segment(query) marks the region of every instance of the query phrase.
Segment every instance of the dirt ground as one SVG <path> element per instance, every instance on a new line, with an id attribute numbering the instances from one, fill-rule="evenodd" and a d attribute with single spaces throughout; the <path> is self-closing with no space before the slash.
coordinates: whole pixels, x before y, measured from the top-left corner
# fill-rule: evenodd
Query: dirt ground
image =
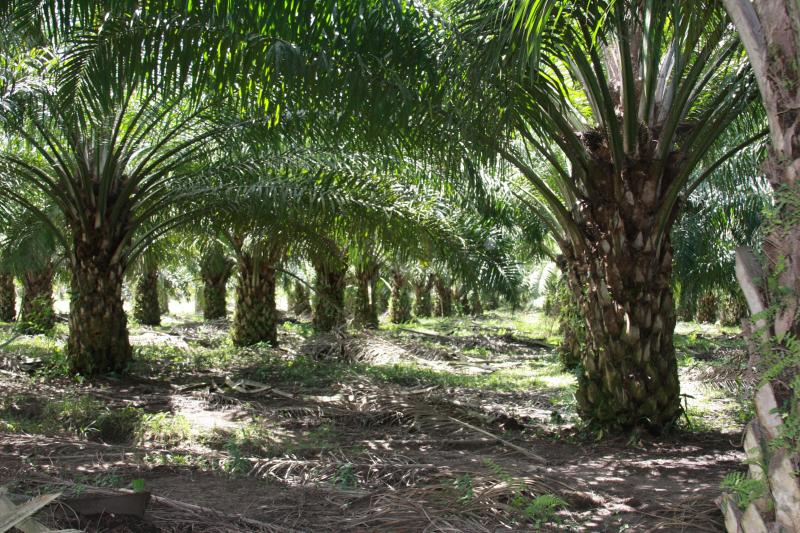
<path id="1" fill-rule="evenodd" d="M 708 367 L 682 365 L 683 385 L 694 421 L 661 436 L 643 435 L 598 440 L 580 430 L 569 399 L 575 378 L 553 370 L 557 365 L 547 342 L 478 322 L 451 335 L 417 325 L 401 329 L 311 340 L 298 332 L 302 324 L 282 328 L 280 349 L 261 347 L 225 360 L 225 323 L 210 326 L 188 322 L 133 334 L 147 361 L 129 377 L 86 385 L 69 381 L 35 379 L 19 365 L 0 373 L 0 394 L 17 402 L 0 415 L 0 484 L 19 496 L 58 491 L 72 496 L 123 492 L 135 480 L 154 496 L 143 518 L 78 515 L 62 504 L 49 507 L 37 516 L 54 527 L 79 527 L 91 531 L 311 531 L 722 531 L 722 518 L 714 503 L 723 476 L 742 468 L 738 423 L 713 424 L 730 416 L 733 400 L 719 391 L 700 399 L 699 393 L 709 380 Z M 109 413 L 128 408 L 148 421 L 136 438 L 114 444 L 90 431 L 35 430 L 15 422 L 63 395 L 89 397 Z M 532 374 L 539 386 L 513 387 L 503 383 Z M 342 362 L 313 366 L 313 361 L 333 358 Z"/>

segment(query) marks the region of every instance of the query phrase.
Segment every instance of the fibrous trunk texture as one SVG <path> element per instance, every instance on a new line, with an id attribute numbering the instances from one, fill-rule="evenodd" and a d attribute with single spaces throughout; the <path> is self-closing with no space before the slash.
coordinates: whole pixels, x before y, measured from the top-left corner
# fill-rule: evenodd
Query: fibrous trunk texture
<path id="1" fill-rule="evenodd" d="M 357 327 L 373 329 L 378 328 L 379 324 L 376 288 L 379 277 L 379 265 L 370 263 L 357 269 L 356 274 L 356 293 L 354 315 L 354 322 Z"/>
<path id="2" fill-rule="evenodd" d="M 696 318 L 698 323 L 712 323 L 716 322 L 717 316 L 717 300 L 716 295 L 710 291 L 702 294 L 698 300 L 697 307 L 697 313 Z"/>
<path id="3" fill-rule="evenodd" d="M 275 257 L 256 257 L 246 252 L 240 252 L 238 262 L 238 281 L 236 291 L 236 305 L 232 327 L 232 340 L 236 346 L 247 346 L 262 342 L 277 346 L 277 325 L 278 319 L 275 296 L 276 292 L 275 265 Z"/>
<path id="4" fill-rule="evenodd" d="M 391 293 L 389 305 L 389 318 L 392 323 L 397 324 L 405 323 L 411 321 L 411 302 L 405 276 L 398 268 L 392 271 L 392 278 Z"/>
<path id="5" fill-rule="evenodd" d="M 580 308 L 569 291 L 563 290 L 557 292 L 558 300 L 558 308 L 559 332 L 563 339 L 557 350 L 557 354 L 563 367 L 568 370 L 576 370 L 581 362 L 582 352 L 585 347 L 586 339 L 586 328 L 580 312 Z"/>
<path id="6" fill-rule="evenodd" d="M 762 337 L 773 341 L 763 343 L 762 351 L 778 353 L 765 353 L 764 360 L 781 360 L 790 346 L 776 339 L 797 338 L 800 332 L 800 211 L 800 71 L 800 4 L 796 0 L 723 0 L 746 49 L 761 95 L 769 126 L 771 143 L 765 173 L 779 197 L 779 209 L 764 246 L 769 268 L 767 273 L 757 276 L 754 268 L 748 268 L 756 261 L 746 259 L 737 249 L 737 276 L 754 318 L 766 309 L 770 310 L 771 324 L 765 318 L 755 318 Z M 755 398 L 756 420 L 751 423 L 745 443 L 751 477 L 767 482 L 767 504 L 760 506 L 755 501 L 749 505 L 743 518 L 749 518 L 750 525 L 738 520 L 730 498 L 725 498 L 722 505 L 729 531 L 769 531 L 800 532 L 800 486 L 796 474 L 800 460 L 795 448 L 777 445 L 776 439 L 783 431 L 783 415 L 798 416 L 797 374 L 800 370 L 794 365 L 789 374 L 760 386 Z M 751 457 L 751 451 L 768 450 L 769 457 Z M 753 471 L 755 465 L 765 465 L 767 470 Z M 763 287 L 773 287 L 770 295 Z M 771 278 L 770 283 L 765 284 L 765 277 Z"/>
<path id="7" fill-rule="evenodd" d="M 475 290 L 470 292 L 469 299 L 470 312 L 472 316 L 479 316 L 483 314 L 483 307 L 479 292 Z"/>
<path id="8" fill-rule="evenodd" d="M 75 262 L 72 266 L 71 297 L 69 328 L 68 351 L 72 370 L 83 375 L 95 375 L 111 372 L 123 372 L 129 363 L 132 353 L 127 328 L 127 320 L 122 301 L 123 267 L 121 263 L 110 258 L 107 245 L 102 240 L 77 237 L 75 247 Z"/>
<path id="9" fill-rule="evenodd" d="M 0 274 L 0 321 L 11 322 L 15 320 L 16 316 L 16 297 L 14 279 L 12 275 Z"/>
<path id="10" fill-rule="evenodd" d="M 289 307 L 293 314 L 300 316 L 306 315 L 311 313 L 311 308 L 309 290 L 304 283 L 297 280 L 295 280 L 292 286 L 292 289 L 289 294 Z"/>
<path id="11" fill-rule="evenodd" d="M 156 326 L 160 324 L 161 310 L 159 299 L 158 281 L 159 277 L 157 269 L 148 267 L 140 274 L 135 288 L 134 309 L 134 318 L 141 324 L 145 325 Z"/>
<path id="12" fill-rule="evenodd" d="M 415 280 L 413 286 L 415 297 L 413 308 L 413 314 L 418 318 L 430 317 L 433 311 L 431 293 L 434 281 L 432 276 L 425 276 Z"/>
<path id="13" fill-rule="evenodd" d="M 721 325 L 729 327 L 733 326 L 737 326 L 741 324 L 743 319 L 747 318 L 748 315 L 747 306 L 741 294 L 732 294 L 725 297 L 720 303 L 719 316 Z"/>
<path id="14" fill-rule="evenodd" d="M 686 321 L 691 321 L 695 319 L 697 312 L 697 303 L 695 295 L 681 290 L 678 301 L 676 313 L 679 320 Z"/>
<path id="15" fill-rule="evenodd" d="M 20 315 L 20 328 L 29 333 L 42 333 L 48 331 L 53 327 L 55 320 L 53 293 L 53 278 L 54 272 L 52 264 L 48 262 L 45 266 L 37 270 L 24 272 L 21 277 L 23 288 Z"/>
<path id="16" fill-rule="evenodd" d="M 171 288 L 166 279 L 162 277 L 158 279 L 157 288 L 160 313 L 163 315 L 169 313 L 169 304 L 171 293 Z"/>
<path id="17" fill-rule="evenodd" d="M 202 312 L 205 320 L 211 320 L 225 318 L 227 313 L 226 288 L 230 273 L 227 272 L 222 275 L 203 275 L 202 300 Z"/>
<path id="18" fill-rule="evenodd" d="M 575 302 L 579 304 L 586 327 L 586 344 L 582 352 L 582 370 L 576 395 L 580 416 L 594 424 L 611 429 L 623 429 L 641 426 L 657 431 L 673 422 L 681 412 L 677 363 L 673 343 L 675 312 L 671 283 L 672 257 L 668 233 L 659 241 L 654 230 L 654 213 L 657 208 L 656 181 L 644 172 L 629 169 L 626 177 L 633 188 L 620 198 L 616 195 L 595 198 L 591 206 L 584 204 L 581 213 L 585 220 L 579 245 L 563 245 L 567 281 Z"/>
<path id="19" fill-rule="evenodd" d="M 209 247 L 204 253 L 201 259 L 200 270 L 203 285 L 201 302 L 203 315 L 205 320 L 212 320 L 226 318 L 227 308 L 226 298 L 228 281 L 233 272 L 234 263 L 226 254 L 221 245 L 216 244 Z"/>
<path id="20" fill-rule="evenodd" d="M 437 295 L 436 308 L 436 315 L 442 317 L 447 317 L 452 316 L 453 312 L 452 307 L 452 294 L 449 286 L 441 277 L 437 276 L 435 278 L 434 287 Z"/>
<path id="21" fill-rule="evenodd" d="M 344 296 L 347 270 L 345 261 L 333 259 L 313 262 L 316 275 L 315 284 L 315 299 L 313 311 L 312 323 L 315 331 L 320 333 L 334 330 L 345 325 L 346 321 L 344 306 Z"/>

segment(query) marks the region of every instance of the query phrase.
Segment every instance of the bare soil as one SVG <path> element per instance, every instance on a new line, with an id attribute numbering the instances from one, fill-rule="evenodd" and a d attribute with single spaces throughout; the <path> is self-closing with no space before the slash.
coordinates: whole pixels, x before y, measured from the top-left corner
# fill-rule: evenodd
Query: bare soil
<path id="1" fill-rule="evenodd" d="M 0 374 L 0 395 L 27 395 L 45 400 L 68 393 L 92 396 L 109 408 L 136 407 L 146 413 L 178 414 L 189 423 L 193 436 L 171 444 L 151 439 L 135 444 L 113 444 L 62 433 L 0 432 L 0 483 L 17 495 L 59 491 L 84 494 L 120 492 L 136 478 L 155 496 L 143 519 L 120 516 L 83 517 L 55 505 L 38 516 L 53 527 L 78 527 L 97 532 L 204 531 L 722 531 L 722 518 L 714 503 L 722 477 L 741 468 L 740 435 L 734 430 L 677 429 L 661 436 L 639 435 L 597 441 L 576 427 L 560 388 L 503 391 L 414 380 L 383 380 L 367 375 L 350 375 L 321 386 L 258 372 L 259 363 L 251 361 L 222 368 L 154 377 L 154 373 L 87 385 L 34 381 L 18 369 Z M 535 360 L 553 361 L 552 352 L 522 338 L 484 332 L 451 342 L 401 330 L 306 341 L 289 332 L 282 332 L 282 349 L 254 353 L 289 362 L 301 352 L 384 364 L 412 360 L 432 371 L 471 375 L 525 367 Z M 166 337 L 172 345 L 217 344 L 224 335 L 224 323 L 215 332 L 190 326 L 142 336 L 149 342 Z M 567 504 L 551 513 L 529 508 L 543 494 L 555 495 Z M 259 392 L 244 392 L 253 384 L 230 387 L 246 376 L 269 387 Z M 480 357 L 463 353 L 469 343 L 489 351 Z M 686 372 L 684 388 L 698 387 L 694 372 Z M 259 439 L 246 438 L 252 427 L 259 428 Z"/>

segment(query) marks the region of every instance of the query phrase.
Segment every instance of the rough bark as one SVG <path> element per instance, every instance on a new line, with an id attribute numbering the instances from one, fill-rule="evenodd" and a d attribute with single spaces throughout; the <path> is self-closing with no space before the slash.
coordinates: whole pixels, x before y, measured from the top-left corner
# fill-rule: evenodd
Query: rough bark
<path id="1" fill-rule="evenodd" d="M 0 274 L 0 321 L 11 322 L 16 319 L 16 297 L 14 279 L 11 275 Z"/>
<path id="2" fill-rule="evenodd" d="M 127 328 L 127 320 L 122 301 L 123 265 L 109 257 L 107 244 L 99 240 L 77 237 L 75 248 L 75 263 L 72 267 L 71 298 L 69 325 L 70 332 L 67 346 L 71 367 L 74 372 L 89 376 L 112 372 L 124 373 L 132 355 Z"/>
<path id="3" fill-rule="evenodd" d="M 439 276 L 435 276 L 434 287 L 437 295 L 436 308 L 436 315 L 440 317 L 449 317 L 453 315 L 452 302 L 452 294 L 449 285 Z"/>
<path id="4" fill-rule="evenodd" d="M 679 296 L 676 313 L 679 320 L 688 322 L 694 320 L 697 314 L 697 299 L 694 294 L 687 292 L 689 291 L 682 290 Z"/>
<path id="5" fill-rule="evenodd" d="M 586 340 L 586 329 L 581 314 L 580 309 L 569 290 L 558 290 L 556 294 L 558 311 L 559 332 L 562 337 L 562 341 L 556 351 L 560 362 L 564 368 L 571 371 L 577 369 L 581 363 L 582 354 Z"/>
<path id="6" fill-rule="evenodd" d="M 227 307 L 226 298 L 228 281 L 233 272 L 234 264 L 225 254 L 220 246 L 211 246 L 204 254 L 201 260 L 201 276 L 203 284 L 202 293 L 202 311 L 205 320 L 211 320 L 225 318 L 227 313 Z"/>
<path id="7" fill-rule="evenodd" d="M 413 307 L 413 314 L 418 318 L 430 317 L 433 311 L 431 293 L 433 286 L 434 280 L 433 276 L 425 275 L 425 276 L 415 279 L 413 283 L 413 287 L 415 296 Z"/>
<path id="8" fill-rule="evenodd" d="M 644 162 L 626 169 L 622 176 L 628 191 L 597 193 L 590 204 L 581 205 L 581 238 L 562 244 L 564 253 L 562 269 L 567 273 L 567 283 L 581 311 L 586 327 L 586 346 L 581 352 L 582 369 L 576 396 L 579 414 L 592 424 L 615 430 L 644 426 L 656 432 L 672 423 L 681 412 L 677 364 L 673 342 L 675 311 L 671 283 L 672 257 L 668 226 L 660 241 L 656 227 L 655 214 L 660 204 L 656 180 L 647 173 L 648 165 Z M 595 182 L 602 183 L 606 177 L 601 168 Z"/>
<path id="9" fill-rule="evenodd" d="M 225 318 L 227 313 L 227 299 L 226 301 L 228 275 L 224 276 L 203 276 L 202 299 L 202 312 L 205 320 L 212 320 Z"/>
<path id="10" fill-rule="evenodd" d="M 725 5 L 741 37 L 757 80 L 770 130 L 771 147 L 764 172 L 781 200 L 775 221 L 764 243 L 768 272 L 763 277 L 754 267 L 754 260 L 737 249 L 737 275 L 751 311 L 755 317 L 768 306 L 775 315 L 768 325 L 763 318 L 757 319 L 756 327 L 766 338 L 781 337 L 785 334 L 800 335 L 800 227 L 798 208 L 800 196 L 800 71 L 800 4 L 795 0 L 724 0 Z M 756 419 L 765 447 L 774 455 L 769 459 L 767 476 L 775 513 L 764 521 L 767 528 L 791 532 L 800 532 L 800 485 L 795 475 L 800 458 L 770 444 L 774 441 L 782 421 L 777 412 L 776 389 L 781 397 L 796 397 L 797 391 L 785 390 L 782 382 L 763 383 L 755 397 Z M 764 277 L 769 277 L 779 289 L 772 291 L 765 291 Z M 726 521 L 731 532 L 737 523 L 732 518 Z M 769 350 L 769 344 L 764 341 L 763 350 Z"/>
<path id="11" fill-rule="evenodd" d="M 411 321 L 411 302 L 405 276 L 400 269 L 393 269 L 392 274 L 391 294 L 389 305 L 389 321 L 397 325 Z"/>
<path id="12" fill-rule="evenodd" d="M 356 293 L 354 315 L 354 322 L 357 327 L 372 329 L 377 329 L 379 325 L 376 288 L 379 277 L 379 265 L 375 263 L 369 263 L 356 269 Z"/>
<path id="13" fill-rule="evenodd" d="M 157 268 L 147 267 L 140 275 L 136 283 L 134 302 L 134 317 L 140 324 L 152 326 L 156 326 L 160 324 L 161 312 L 161 307 L 159 299 L 158 281 L 159 277 Z"/>
<path id="14" fill-rule="evenodd" d="M 53 293 L 53 280 L 54 272 L 53 265 L 49 262 L 38 270 L 24 272 L 21 277 L 23 290 L 20 313 L 20 328 L 27 333 L 43 333 L 49 331 L 54 326 L 55 320 Z"/>
<path id="15" fill-rule="evenodd" d="M 236 289 L 236 305 L 232 327 L 232 339 L 234 344 L 238 346 L 247 346 L 262 342 L 277 346 L 277 332 L 278 316 L 276 306 L 276 256 L 267 254 L 261 258 L 246 252 L 239 252 L 238 257 L 238 281 Z"/>
<path id="16" fill-rule="evenodd" d="M 452 292 L 453 296 L 453 300 L 458 304 L 459 314 L 462 316 L 467 316 L 471 314 L 471 310 L 469 296 L 468 291 L 466 287 L 460 286 L 462 287 L 454 287 Z"/>
<path id="17" fill-rule="evenodd" d="M 171 288 L 167 280 L 162 277 L 158 279 L 157 288 L 158 297 L 160 314 L 162 315 L 169 314 L 169 304 L 171 296 Z"/>
<path id="18" fill-rule="evenodd" d="M 473 316 L 479 316 L 483 314 L 483 307 L 479 292 L 475 290 L 470 292 L 469 296 L 470 314 Z"/>
<path id="19" fill-rule="evenodd" d="M 347 322 L 344 307 L 344 296 L 347 268 L 344 259 L 331 257 L 324 260 L 317 260 L 313 262 L 316 275 L 315 284 L 315 298 L 313 310 L 312 324 L 315 331 L 319 333 L 328 332 L 344 326 Z"/>
<path id="20" fill-rule="evenodd" d="M 720 304 L 719 315 L 721 325 L 729 327 L 733 326 L 737 326 L 741 324 L 743 320 L 747 318 L 748 314 L 746 303 L 740 294 L 732 294 L 725 297 Z"/>
<path id="21" fill-rule="evenodd" d="M 696 321 L 700 323 L 715 323 L 717 319 L 717 310 L 718 304 L 716 295 L 710 291 L 702 294 L 699 299 L 697 305 Z"/>
<path id="22" fill-rule="evenodd" d="M 306 315 L 311 313 L 311 308 L 309 290 L 304 283 L 297 280 L 295 280 L 292 286 L 292 289 L 289 294 L 289 307 L 293 314 L 300 316 Z"/>

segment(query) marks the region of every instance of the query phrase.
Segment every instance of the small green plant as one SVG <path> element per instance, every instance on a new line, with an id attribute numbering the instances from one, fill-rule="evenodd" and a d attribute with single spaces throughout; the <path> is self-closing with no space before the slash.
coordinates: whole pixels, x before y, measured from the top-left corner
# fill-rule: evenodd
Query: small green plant
<path id="1" fill-rule="evenodd" d="M 142 442 L 153 441 L 168 445 L 178 445 L 188 440 L 190 436 L 190 425 L 187 419 L 181 415 L 174 415 L 164 412 L 148 414 L 143 415 L 137 434 L 138 439 Z"/>
<path id="2" fill-rule="evenodd" d="M 456 479 L 455 484 L 456 488 L 460 495 L 459 500 L 461 502 L 466 502 L 471 501 L 474 497 L 473 480 L 471 475 L 467 473 L 461 476 Z"/>
<path id="3" fill-rule="evenodd" d="M 522 509 L 522 513 L 525 518 L 533 523 L 538 528 L 554 519 L 558 510 L 566 508 L 567 506 L 566 502 L 560 498 L 551 494 L 543 494 L 521 501 L 519 505 L 525 505 Z"/>
<path id="4" fill-rule="evenodd" d="M 750 503 L 767 495 L 767 487 L 764 481 L 753 479 L 740 472 L 733 472 L 725 477 L 721 483 L 721 488 L 733 494 L 736 502 L 740 509 L 745 510 Z"/>
<path id="5" fill-rule="evenodd" d="M 339 466 L 331 482 L 336 486 L 345 489 L 352 489 L 356 487 L 358 483 L 358 479 L 354 469 L 353 465 L 349 463 Z"/>
<path id="6" fill-rule="evenodd" d="M 131 487 L 134 492 L 143 492 L 145 489 L 145 480 L 140 478 L 136 479 L 131 480 Z"/>
<path id="7" fill-rule="evenodd" d="M 229 455 L 229 457 L 222 462 L 221 465 L 223 471 L 229 474 L 236 475 L 243 475 L 248 473 L 251 468 L 251 462 L 243 456 L 242 451 L 235 443 L 229 443 L 226 448 Z"/>
<path id="8" fill-rule="evenodd" d="M 491 459 L 487 459 L 483 462 L 495 475 L 506 483 L 513 491 L 509 504 L 516 511 L 518 521 L 533 523 L 536 528 L 540 528 L 545 524 L 554 520 L 558 510 L 567 508 L 567 502 L 551 494 L 532 495 L 527 489 L 524 482 L 512 476 Z"/>

